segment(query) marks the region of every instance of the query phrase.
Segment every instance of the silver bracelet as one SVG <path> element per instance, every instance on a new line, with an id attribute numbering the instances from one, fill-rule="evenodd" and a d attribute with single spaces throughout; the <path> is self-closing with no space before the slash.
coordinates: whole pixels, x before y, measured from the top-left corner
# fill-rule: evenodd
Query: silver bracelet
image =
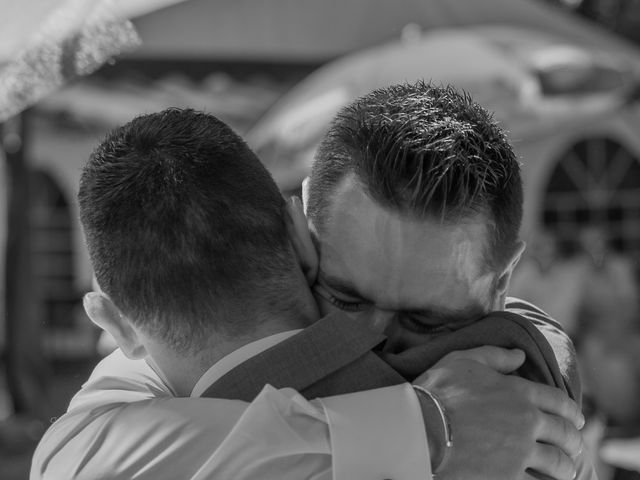
<path id="1" fill-rule="evenodd" d="M 450 451 L 453 446 L 453 438 L 451 426 L 445 409 L 442 403 L 435 394 L 432 393 L 418 385 L 413 385 L 413 388 L 429 397 L 435 405 L 441 417 L 445 436 L 445 448 L 441 462 L 433 472 L 434 476 L 443 466 L 448 458 Z"/>

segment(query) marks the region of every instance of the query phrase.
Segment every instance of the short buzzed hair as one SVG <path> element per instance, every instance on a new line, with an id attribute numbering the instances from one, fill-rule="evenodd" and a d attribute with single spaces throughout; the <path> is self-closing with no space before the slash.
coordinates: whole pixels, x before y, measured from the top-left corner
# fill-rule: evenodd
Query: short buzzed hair
<path id="1" fill-rule="evenodd" d="M 436 219 L 444 223 L 455 223 L 484 214 L 490 228 L 487 262 L 489 269 L 501 268 L 515 251 L 522 216 L 522 187 L 519 164 L 505 134 L 485 109 L 473 101 L 469 95 L 450 86 L 438 87 L 421 81 L 413 84 L 402 84 L 376 90 L 345 107 L 338 113 L 316 154 L 310 178 L 307 213 L 319 230 L 326 222 L 332 197 L 339 182 L 350 174 L 354 174 L 369 196 L 381 206 L 416 219 Z"/>
<path id="2" fill-rule="evenodd" d="M 95 150 L 83 170 L 79 191 L 80 215 L 93 267 L 100 287 L 132 321 L 178 350 L 185 352 L 200 348 L 213 332 L 224 335 L 241 335 L 251 331 L 262 314 L 294 303 L 288 283 L 297 264 L 289 240 L 284 214 L 284 201 L 271 176 L 241 138 L 214 116 L 191 110 L 170 109 L 159 113 L 141 116 L 111 132 Z M 237 319 L 239 311 L 245 313 L 246 323 L 229 323 L 232 311 Z"/>

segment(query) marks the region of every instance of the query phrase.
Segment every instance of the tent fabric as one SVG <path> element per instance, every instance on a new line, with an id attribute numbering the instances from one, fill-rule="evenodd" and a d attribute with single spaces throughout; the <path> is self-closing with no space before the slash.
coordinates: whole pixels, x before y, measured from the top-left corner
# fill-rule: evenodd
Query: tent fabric
<path id="1" fill-rule="evenodd" d="M 90 74 L 112 58 L 139 47 L 140 41 L 133 24 L 127 19 L 183 0 L 66 0 L 59 2 L 36 0 L 23 0 L 16 2 L 4 0 L 2 7 L 3 15 L 0 46 L 0 123 L 27 108 L 49 93 L 76 77 Z"/>
<path id="2" fill-rule="evenodd" d="M 413 24 L 425 31 L 442 28 L 492 24 L 500 24 L 532 28 L 562 36 L 586 48 L 601 47 L 629 54 L 639 51 L 635 46 L 603 28 L 544 0 L 403 0 L 399 2 L 379 0 L 271 0 L 264 2 L 249 0 L 190 0 L 184 4 L 151 13 L 134 21 L 144 43 L 132 56 L 138 58 L 151 58 L 224 59 L 306 61 L 323 62 L 345 54 L 400 38 L 406 25 Z M 172 26 L 189 25 L 189 28 L 166 28 Z"/>
<path id="3" fill-rule="evenodd" d="M 68 0 L 53 2 L 43 0 L 0 0 L 3 15 L 0 26 L 0 122 L 27 107 L 76 76 L 89 74 L 115 56 L 127 53 L 136 58 L 169 58 L 297 61 L 325 61 L 350 52 L 383 43 L 415 31 L 487 24 L 502 24 L 532 28 L 559 35 L 586 48 L 603 48 L 637 58 L 638 48 L 604 29 L 539 0 L 404 0 L 400 3 L 382 0 L 271 0 L 265 3 L 248 0 Z M 139 17 L 135 22 L 136 29 L 126 18 Z"/>
<path id="4" fill-rule="evenodd" d="M 89 2 L 82 0 L 68 0 L 50 13 L 43 24 L 38 26 L 22 48 L 0 69 L 0 121 L 4 121 L 38 101 L 45 95 L 68 82 L 75 77 L 90 74 L 115 55 L 131 49 L 139 45 L 139 39 L 131 22 L 119 18 L 109 1 Z"/>

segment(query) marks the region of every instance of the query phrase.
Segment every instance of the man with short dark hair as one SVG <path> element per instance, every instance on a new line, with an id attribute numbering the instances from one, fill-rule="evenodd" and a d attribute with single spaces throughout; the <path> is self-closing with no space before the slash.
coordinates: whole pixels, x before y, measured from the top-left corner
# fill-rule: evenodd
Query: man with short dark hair
<path id="1" fill-rule="evenodd" d="M 396 85 L 375 91 L 342 109 L 333 121 L 318 150 L 309 183 L 306 213 L 318 228 L 324 226 L 330 216 L 333 194 L 345 177 L 354 176 L 366 189 L 366 193 L 381 207 L 406 215 L 416 220 L 434 219 L 443 224 L 454 224 L 484 215 L 489 229 L 487 266 L 493 268 L 505 264 L 522 247 L 519 238 L 523 198 L 520 168 L 513 150 L 504 133 L 489 113 L 469 96 L 451 87 L 437 87 L 420 83 Z"/>
<path id="2" fill-rule="evenodd" d="M 337 116 L 319 148 L 305 193 L 306 212 L 316 236 L 321 254 L 318 282 L 330 302 L 357 312 L 364 312 L 388 335 L 387 350 L 399 351 L 428 340 L 432 334 L 461 327 L 475 321 L 493 310 L 503 310 L 510 276 L 525 246 L 518 236 L 522 215 L 522 189 L 519 166 L 511 146 L 488 112 L 466 95 L 450 87 L 442 88 L 418 83 L 399 85 L 375 91 L 344 108 Z"/>
<path id="3" fill-rule="evenodd" d="M 424 386 L 437 393 L 437 396 L 447 398 L 443 401 L 447 409 L 455 419 L 454 425 L 457 440 L 470 449 L 467 451 L 459 449 L 455 457 L 456 462 L 448 461 L 441 473 L 444 478 L 466 478 L 471 472 L 476 478 L 479 471 L 492 478 L 500 478 L 503 474 L 505 478 L 530 478 L 526 467 L 545 472 L 555 478 L 571 478 L 571 469 L 567 469 L 568 456 L 578 452 L 575 438 L 569 440 L 557 433 L 566 429 L 567 434 L 571 430 L 559 417 L 542 415 L 540 410 L 565 415 L 569 420 L 575 417 L 570 412 L 571 409 L 550 391 L 520 379 L 504 377 L 482 368 L 479 362 L 457 358 L 447 363 L 446 358 L 426 377 Z M 153 365 L 155 361 L 155 371 L 166 380 L 167 385 L 174 385 L 175 392 L 186 394 L 196 392 L 198 395 L 211 387 L 214 387 L 234 373 L 241 366 L 251 362 L 252 358 L 259 358 L 262 354 L 268 357 L 284 346 L 290 347 L 313 335 L 308 333 L 315 328 L 326 328 L 328 316 L 301 332 L 290 332 L 290 328 L 303 327 L 313 320 L 312 304 L 306 301 L 309 298 L 302 292 L 293 288 L 289 298 L 274 296 L 267 312 L 289 310 L 292 301 L 301 301 L 303 312 L 307 309 L 310 315 L 295 325 L 276 322 L 270 331 L 270 322 L 266 317 L 256 322 L 253 317 L 254 330 L 243 336 L 241 332 L 237 337 L 220 327 L 216 328 L 207 318 L 244 318 L 246 316 L 255 317 L 250 308 L 257 306 L 254 304 L 242 304 L 245 300 L 258 302 L 266 297 L 257 294 L 257 299 L 247 298 L 241 292 L 239 297 L 241 305 L 237 305 L 232 296 L 229 305 L 225 301 L 211 311 L 211 317 L 204 316 L 199 321 L 190 323 L 192 332 L 206 336 L 207 333 L 211 334 L 210 340 L 199 342 L 195 351 L 177 348 L 188 342 L 187 336 L 176 336 L 179 341 L 175 344 L 173 330 L 166 325 L 171 325 L 165 317 L 164 321 L 157 320 L 162 318 L 162 312 L 153 309 L 153 303 L 143 303 L 150 311 L 154 311 L 153 321 L 144 323 L 136 316 L 134 308 L 126 306 L 126 301 L 116 301 L 105 286 L 109 284 L 107 280 L 101 280 L 101 275 L 105 275 L 105 272 L 97 272 L 98 280 L 108 295 L 93 295 L 89 297 L 87 310 L 92 319 L 114 334 L 123 351 L 132 357 L 150 357 L 154 362 L 150 362 Z M 486 312 L 481 311 L 485 306 L 480 299 L 488 301 L 484 303 L 493 305 L 488 299 L 492 297 L 493 293 L 500 292 L 500 285 L 496 285 L 495 292 L 488 288 L 493 282 L 488 282 L 486 277 L 490 272 L 480 275 L 482 281 L 478 282 L 474 274 L 479 273 L 478 255 L 484 248 L 475 246 L 473 241 L 465 235 L 464 229 L 454 228 L 449 232 L 453 241 L 463 240 L 454 253 L 447 258 L 453 261 L 454 272 L 463 266 L 471 270 L 460 275 L 454 274 L 452 278 L 460 281 L 451 285 L 451 294 L 456 297 L 451 299 L 457 304 L 444 312 L 429 305 L 424 308 L 421 304 L 419 309 L 413 306 L 416 287 L 411 290 L 413 278 L 418 272 L 409 268 L 405 283 L 404 276 L 398 274 L 391 269 L 387 271 L 383 267 L 371 272 L 381 278 L 388 275 L 389 280 L 380 290 L 373 287 L 369 293 L 379 294 L 386 290 L 390 295 L 383 306 L 371 301 L 376 299 L 374 296 L 357 299 L 357 303 L 338 295 L 337 292 L 327 290 L 336 286 L 320 284 L 317 291 L 330 302 L 345 310 L 362 310 L 370 308 L 374 325 L 390 335 L 385 348 L 389 354 L 399 351 L 402 345 L 411 346 L 414 339 L 432 339 L 433 335 L 456 329 L 477 319 L 491 309 L 491 305 Z M 200 262 L 196 261 L 198 257 L 183 254 L 191 249 L 185 249 L 185 232 L 192 227 L 199 228 L 198 225 L 207 219 L 198 216 L 191 217 L 188 212 L 182 212 L 183 205 L 193 206 L 189 198 L 194 197 L 199 198 L 192 188 L 184 191 L 185 197 L 181 198 L 173 192 L 177 188 L 193 183 L 199 186 L 203 185 L 198 179 L 206 179 L 210 187 L 221 182 L 224 187 L 227 181 L 241 192 L 237 198 L 244 205 L 245 202 L 250 204 L 255 200 L 251 197 L 251 193 L 240 188 L 237 177 L 234 179 L 200 173 L 186 178 L 178 169 L 178 163 L 167 157 L 164 147 L 180 141 L 182 137 L 174 135 L 172 138 L 169 131 L 166 136 L 159 136 L 153 142 L 148 138 L 133 144 L 136 146 L 136 158 L 142 156 L 153 159 L 155 155 L 165 160 L 165 170 L 159 172 L 157 180 L 172 179 L 169 188 L 165 182 L 160 190 L 150 190 L 132 180 L 144 179 L 139 174 L 120 169 L 105 172 L 100 161 L 96 162 L 96 183 L 89 186 L 89 190 L 99 191 L 99 196 L 113 200 L 113 192 L 122 191 L 106 184 L 101 192 L 99 188 L 103 186 L 100 178 L 111 179 L 111 175 L 115 173 L 129 182 L 129 185 L 146 194 L 149 193 L 149 198 L 162 198 L 156 212 L 169 211 L 169 222 L 163 220 L 167 215 L 157 216 L 154 219 L 155 203 L 142 201 L 137 194 L 133 196 L 129 213 L 137 213 L 138 210 L 151 210 L 151 217 L 156 222 L 152 224 L 134 214 L 135 224 L 123 227 L 121 219 L 118 219 L 114 209 L 113 215 L 104 215 L 104 219 L 93 224 L 98 225 L 98 230 L 107 230 L 112 227 L 116 236 L 130 234 L 130 229 L 135 228 L 147 235 L 153 227 L 162 232 L 164 237 L 170 240 L 168 244 L 172 247 L 165 250 L 153 248 L 156 253 L 146 257 L 140 266 L 143 267 L 148 262 L 162 263 L 156 260 L 160 257 L 168 256 L 166 267 L 152 270 L 152 277 L 158 279 L 160 288 L 158 289 L 151 283 L 147 283 L 146 275 L 133 276 L 134 283 L 130 283 L 128 289 L 123 289 L 126 294 L 128 289 L 138 288 L 135 282 L 143 283 L 142 292 L 148 293 L 148 298 L 152 298 L 154 292 L 163 290 L 165 284 L 176 278 L 182 279 L 180 269 L 186 265 L 191 273 L 205 274 L 209 271 L 200 269 Z M 367 327 L 369 320 L 354 321 L 329 319 L 329 324 L 337 329 L 342 329 L 339 334 L 351 335 L 352 347 L 360 337 L 372 343 L 347 363 L 351 369 L 354 364 L 362 370 L 355 370 L 363 374 L 359 375 L 352 372 L 345 377 L 346 364 L 331 371 L 327 377 L 318 378 L 303 388 L 308 393 L 321 384 L 326 394 L 357 390 L 376 386 L 361 379 L 367 377 L 366 372 L 371 372 L 374 366 L 383 375 L 389 374 L 387 384 L 393 384 L 392 377 L 395 373 L 379 363 L 379 358 L 369 350 L 381 341 Z M 195 235 L 194 245 L 202 248 L 201 253 L 214 254 L 222 246 L 222 251 L 241 255 L 244 262 L 252 268 L 262 268 L 255 266 L 266 259 L 258 254 L 254 257 L 251 247 L 247 251 L 243 247 L 252 243 L 251 240 L 258 233 L 250 227 L 246 230 L 240 228 L 232 237 L 233 241 L 222 242 L 216 248 L 211 248 L 207 235 L 213 234 L 215 240 L 225 236 L 218 229 L 205 235 Z M 65 431 L 65 426 L 71 425 L 76 429 L 63 439 L 57 439 L 57 446 L 63 445 L 66 447 L 84 436 L 78 434 L 77 421 L 69 417 L 78 416 L 84 407 L 102 405 L 102 407 L 109 407 L 109 400 L 91 404 L 91 395 L 104 391 L 105 372 L 97 372 L 84 391 L 74 400 L 64 423 L 54 425 L 55 432 L 49 436 Z M 314 277 L 314 254 L 306 235 L 298 235 L 301 232 L 299 212 L 294 204 L 289 209 L 291 221 L 288 228 L 296 234 L 291 236 L 293 248 L 306 269 L 307 276 Z M 419 222 L 411 217 L 412 224 L 408 227 L 402 223 L 405 219 L 401 216 L 401 222 L 388 231 L 386 221 L 388 218 L 379 215 L 375 211 L 376 225 L 382 226 L 379 231 L 375 229 L 365 232 L 375 234 L 366 240 L 376 241 L 380 233 L 382 239 L 389 240 L 393 235 L 385 235 L 390 232 L 400 232 L 400 238 L 412 240 L 408 244 L 398 243 L 402 249 L 415 246 L 414 242 L 419 243 L 411 234 L 416 233 L 410 227 Z M 148 247 L 155 247 L 153 242 L 147 243 L 148 237 L 135 239 L 125 250 L 128 253 L 119 259 L 111 255 L 106 241 L 101 255 L 92 255 L 93 263 L 106 263 L 108 266 L 117 266 L 119 261 L 130 261 L 145 242 Z M 283 269 L 286 264 L 276 259 L 269 267 L 260 271 L 268 275 L 274 275 L 271 266 L 276 265 L 276 271 L 283 273 L 283 276 L 269 276 L 269 285 L 277 289 L 287 285 L 286 278 L 293 274 L 293 278 L 303 279 L 301 271 Z M 323 237 L 322 233 L 317 234 L 322 255 L 320 269 L 325 273 L 330 270 L 323 257 L 337 254 L 331 249 L 342 245 L 351 246 L 348 241 L 342 243 L 339 234 L 337 238 L 330 235 Z M 213 159 L 199 143 L 178 150 L 181 162 L 193 160 L 200 167 L 200 159 Z M 42 458 L 49 453 L 41 451 L 34 464 L 34 475 L 40 475 L 47 466 L 51 467 L 51 463 L 60 463 L 59 449 L 53 455 Z M 253 276 L 243 277 L 243 280 L 228 289 L 226 284 L 219 287 L 209 286 L 209 291 L 216 288 L 225 295 L 240 288 L 261 288 L 263 286 L 252 283 Z M 372 213 L 366 198 L 358 198 L 358 192 L 343 201 L 340 206 L 356 207 L 356 213 L 360 207 L 364 207 L 363 213 Z M 216 451 L 217 458 L 207 462 L 201 467 L 210 473 L 218 473 L 220 459 L 233 458 L 233 453 Z M 220 268 L 216 271 L 232 275 L 240 268 L 236 264 L 234 269 L 227 270 L 220 266 L 225 263 L 226 258 L 212 260 L 213 265 L 203 261 L 203 267 Z M 401 304 L 393 304 L 397 292 L 400 301 L 407 301 L 409 308 L 402 310 L 402 314 L 386 315 L 388 307 L 403 308 Z M 112 149 L 116 155 L 124 155 L 131 149 L 131 140 L 126 135 L 119 140 L 127 140 L 127 148 L 123 150 L 122 143 L 112 142 L 116 146 Z M 210 203 L 224 213 L 220 217 L 232 212 L 232 204 L 237 203 L 228 199 L 218 204 Z M 498 451 L 487 452 L 487 447 L 504 443 L 504 433 L 508 432 L 514 435 L 511 441 Z M 91 464 L 95 467 L 97 450 L 94 449 L 91 456 L 78 458 L 77 461 L 84 466 Z M 450 268 L 444 262 L 437 263 L 433 273 L 448 281 L 451 278 L 447 275 L 441 276 L 445 268 Z M 265 214 L 262 201 L 247 218 L 255 220 Z M 83 216 L 85 231 L 90 230 L 95 210 L 87 210 L 87 216 Z M 400 260 L 400 268 L 406 269 L 411 266 L 401 256 L 406 252 L 396 251 L 393 258 Z M 470 287 L 466 293 L 472 297 L 471 307 L 458 308 L 457 303 L 464 304 L 465 287 Z M 438 400 L 427 401 L 424 411 L 428 418 L 430 409 L 432 413 L 435 407 L 438 407 Z M 444 240 L 443 235 L 435 235 L 438 241 L 431 246 L 442 247 L 454 242 Z M 256 355 L 256 337 L 258 342 L 261 339 L 270 338 L 276 342 L 269 345 L 262 343 Z M 325 353 L 324 357 L 329 363 L 333 358 L 339 356 L 341 349 L 338 347 L 335 352 Z M 429 432 L 429 422 L 426 423 L 429 439 L 437 438 L 442 432 L 437 432 L 437 427 Z M 445 324 L 456 319 L 452 314 L 463 314 L 463 321 L 452 326 Z M 335 204 L 329 216 L 330 222 L 339 219 Z M 143 364 L 137 371 L 148 381 L 153 376 L 148 371 L 142 372 Z M 335 458 L 340 449 L 331 450 L 334 456 L 333 474 L 340 463 Z M 321 354 L 311 349 L 303 351 L 311 358 Z M 88 245 L 95 250 L 91 233 L 87 232 Z M 517 424 L 519 418 L 517 412 L 529 412 L 522 418 L 522 424 Z M 561 457 L 551 445 L 555 445 L 565 450 Z M 529 436 L 529 442 L 522 442 L 522 437 L 518 433 L 524 434 L 523 436 Z M 286 473 L 284 470 L 275 471 L 283 479 Z M 180 319 L 180 309 L 173 309 L 177 319 Z M 89 426 L 95 417 L 82 424 L 84 428 Z M 355 458 L 368 458 L 368 461 L 374 461 L 370 451 L 369 457 L 359 457 L 355 455 Z M 387 432 L 392 439 L 395 438 L 397 444 L 401 437 L 395 438 L 392 432 Z M 474 442 L 470 438 L 482 438 L 485 442 Z M 444 422 L 445 441 L 447 436 L 447 421 Z M 352 330 L 355 325 L 360 333 L 356 336 Z M 484 395 L 472 389 L 482 387 Z M 483 399 L 490 403 L 487 408 L 483 408 Z M 360 295 L 362 291 L 350 291 L 349 294 Z M 235 244 L 235 235 L 240 237 L 238 247 Z M 457 399 L 449 395 L 457 389 Z M 262 478 L 272 469 L 261 471 Z M 426 262 L 422 268 L 431 269 L 431 265 Z M 246 445 L 234 451 L 236 456 Z M 167 138 L 168 145 L 163 145 L 162 138 Z M 189 129 L 179 130 L 180 134 L 191 131 Z M 437 419 L 442 412 L 435 408 Z M 339 391 L 327 389 L 328 386 L 336 387 Z M 483 232 L 479 225 L 474 232 Z M 345 272 L 350 274 L 348 261 Z M 271 245 L 271 240 L 259 248 Z M 177 277 L 172 277 L 172 272 L 177 270 Z M 349 344 L 342 344 L 342 347 L 348 350 Z M 226 438 L 224 443 L 228 446 L 230 437 Z M 297 364 L 302 371 L 306 365 Z M 186 295 L 175 296 L 177 301 Z M 198 310 L 185 308 L 190 313 Z M 197 405 L 196 398 L 189 401 Z M 225 275 L 218 276 L 218 283 Z M 247 353 L 247 346 L 254 351 Z M 232 354 L 236 361 L 230 362 Z M 194 296 L 191 301 L 200 301 Z M 340 478 L 355 478 L 347 475 Z M 442 456 L 440 452 L 435 455 L 438 458 Z M 235 432 L 243 429 L 234 427 Z M 489 465 L 494 464 L 492 468 L 485 469 Z M 171 167 L 167 172 L 166 163 Z M 332 440 L 337 439 L 331 432 Z M 333 411 L 325 407 L 325 412 Z M 509 430 L 509 420 L 513 424 Z M 300 358 L 300 354 L 294 355 L 295 358 Z M 245 434 L 244 439 L 252 438 Z M 109 146 L 110 140 L 103 144 Z M 222 163 L 226 167 L 232 164 Z M 155 385 L 161 391 L 157 381 Z M 373 392 L 367 398 L 373 398 Z M 527 420 L 535 419 L 531 424 Z M 489 423 L 480 421 L 489 419 Z M 114 424 L 109 424 L 109 428 L 113 428 Z M 377 474 L 369 470 L 368 474 Z M 427 258 L 418 257 L 419 261 Z M 142 391 L 136 390 L 137 396 Z M 499 402 L 496 397 L 503 397 Z M 409 289 L 405 297 L 405 289 Z M 475 461 L 476 469 L 472 469 Z M 358 465 L 365 469 L 366 465 Z M 426 289 L 423 293 L 430 294 Z M 508 372 L 509 368 L 501 369 Z M 343 192 L 338 188 L 338 194 Z M 259 216 L 253 213 L 261 212 Z M 529 408 L 523 408 L 529 403 Z M 135 457 L 138 452 L 132 452 Z M 499 405 L 507 408 L 500 409 Z M 411 248 L 406 251 L 412 253 Z M 469 393 L 460 395 L 460 392 Z M 190 365 L 195 365 L 195 370 Z M 140 378 L 135 379 L 140 383 Z M 492 407 L 498 407 L 492 411 Z"/>
<path id="4" fill-rule="evenodd" d="M 94 151 L 82 174 L 79 192 L 80 217 L 98 285 L 106 295 L 90 297 L 117 310 L 132 321 L 135 332 L 152 342 L 163 343 L 162 347 L 151 347 L 154 352 L 172 351 L 177 355 L 152 355 L 162 373 L 176 370 L 176 364 L 189 365 L 188 375 L 181 374 L 169 382 L 179 396 L 189 395 L 192 385 L 212 363 L 249 337 L 310 325 L 317 317 L 317 309 L 292 250 L 283 212 L 285 203 L 269 174 L 241 139 L 227 126 L 211 115 L 171 109 L 158 114 L 139 117 L 111 133 Z M 122 333 L 116 329 L 113 336 L 123 344 Z"/>

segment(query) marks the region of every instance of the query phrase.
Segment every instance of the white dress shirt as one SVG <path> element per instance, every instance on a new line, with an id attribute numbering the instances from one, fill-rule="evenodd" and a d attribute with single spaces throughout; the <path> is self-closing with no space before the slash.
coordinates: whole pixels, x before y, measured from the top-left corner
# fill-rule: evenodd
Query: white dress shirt
<path id="1" fill-rule="evenodd" d="M 267 385 L 253 402 L 203 398 L 176 398 L 144 360 L 129 360 L 117 349 L 96 367 L 89 380 L 72 400 L 67 413 L 55 421 L 43 437 L 33 457 L 30 479 L 128 479 L 313 480 L 430 479 L 431 475 L 427 442 L 418 400 L 412 387 L 408 384 L 308 401 L 292 389 L 275 389 Z M 197 396 L 222 374 L 248 358 L 285 339 L 286 334 L 252 344 L 215 364 L 194 387 L 193 395 Z"/>
<path id="2" fill-rule="evenodd" d="M 288 331 L 279 333 L 257 340 L 241 347 L 224 357 L 217 362 L 206 371 L 193 388 L 190 397 L 199 397 L 216 381 L 242 363 L 298 333 L 301 329 Z"/>

